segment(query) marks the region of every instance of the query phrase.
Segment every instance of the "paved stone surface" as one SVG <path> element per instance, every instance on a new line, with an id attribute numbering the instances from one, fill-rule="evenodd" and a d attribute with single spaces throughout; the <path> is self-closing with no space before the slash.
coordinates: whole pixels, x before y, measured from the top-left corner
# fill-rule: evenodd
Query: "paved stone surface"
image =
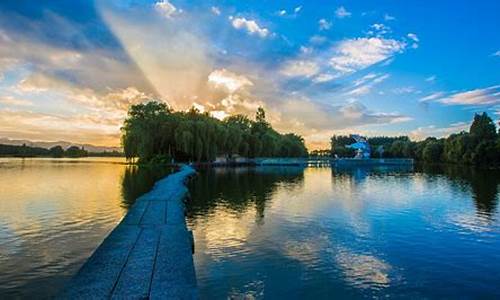
<path id="1" fill-rule="evenodd" d="M 185 209 L 183 201 L 188 192 L 184 182 L 196 172 L 191 167 L 183 166 L 180 171 L 164 178 L 156 183 L 152 190 L 138 199 L 121 222 L 102 243 L 72 279 L 57 298 L 62 299 L 198 299 L 192 251 L 192 243 L 191 234 L 187 229 L 184 215 Z"/>

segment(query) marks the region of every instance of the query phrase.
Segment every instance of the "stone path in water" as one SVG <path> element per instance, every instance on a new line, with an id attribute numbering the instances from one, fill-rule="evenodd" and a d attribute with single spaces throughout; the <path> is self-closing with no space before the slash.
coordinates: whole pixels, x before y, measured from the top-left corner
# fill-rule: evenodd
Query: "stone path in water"
<path id="1" fill-rule="evenodd" d="M 157 182 L 151 191 L 137 199 L 124 218 L 95 251 L 74 277 L 70 281 L 58 298 L 63 299 L 117 299 L 121 298 L 134 299 L 198 299 L 194 265 L 192 255 L 193 241 L 191 232 L 187 230 L 185 219 L 185 211 L 184 200 L 188 192 L 185 182 L 196 173 L 190 166 L 183 166 L 179 172 L 172 174 Z"/>

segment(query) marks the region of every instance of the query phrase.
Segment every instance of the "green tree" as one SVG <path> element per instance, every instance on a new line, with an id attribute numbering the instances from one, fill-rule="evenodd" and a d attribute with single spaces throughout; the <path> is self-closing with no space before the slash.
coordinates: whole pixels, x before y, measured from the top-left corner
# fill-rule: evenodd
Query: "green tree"
<path id="1" fill-rule="evenodd" d="M 217 155 L 223 155 L 229 158 L 236 154 L 247 157 L 256 157 L 264 155 L 275 156 L 283 154 L 293 156 L 307 156 L 307 150 L 301 137 L 293 134 L 281 134 L 275 131 L 266 121 L 264 108 L 259 108 L 256 114 L 256 121 L 252 121 L 245 115 L 233 115 L 221 121 L 212 117 L 193 108 L 186 112 L 175 112 L 162 103 L 152 101 L 147 103 L 135 105 L 130 108 L 122 129 L 122 141 L 126 158 L 138 157 L 143 162 L 176 160 L 181 161 L 214 161 Z M 278 144 L 284 145 L 282 151 L 278 151 Z"/>
<path id="2" fill-rule="evenodd" d="M 481 114 L 475 114 L 474 119 L 472 123 L 469 131 L 471 135 L 475 136 L 478 140 L 492 140 L 497 137 L 497 133 L 495 125 L 491 118 L 487 115 L 486 111 Z"/>
<path id="3" fill-rule="evenodd" d="M 433 141 L 428 142 L 423 150 L 423 160 L 427 162 L 436 163 L 442 162 L 441 161 L 443 150 L 443 146 L 441 142 L 437 140 Z"/>
<path id="4" fill-rule="evenodd" d="M 52 157 L 59 158 L 64 156 L 64 150 L 61 146 L 57 145 L 49 149 L 50 154 Z"/>

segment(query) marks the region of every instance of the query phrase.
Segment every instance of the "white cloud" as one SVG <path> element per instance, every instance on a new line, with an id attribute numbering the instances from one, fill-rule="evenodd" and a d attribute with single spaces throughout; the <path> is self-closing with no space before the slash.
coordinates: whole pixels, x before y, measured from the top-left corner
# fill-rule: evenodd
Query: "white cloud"
<path id="1" fill-rule="evenodd" d="M 375 23 L 370 26 L 371 30 L 366 33 L 371 36 L 381 37 L 392 32 L 390 27 L 385 25 L 381 23 Z"/>
<path id="2" fill-rule="evenodd" d="M 206 110 L 204 105 L 194 102 L 193 101 L 192 107 L 199 111 L 200 113 L 204 113 L 205 111 Z"/>
<path id="3" fill-rule="evenodd" d="M 291 100 L 286 102 L 280 107 L 281 115 L 284 116 L 277 125 L 280 128 L 287 131 L 294 131 L 305 135 L 306 137 L 313 133 L 317 134 L 324 131 L 339 130 L 361 126 L 377 124 L 391 124 L 401 122 L 405 122 L 412 119 L 407 116 L 395 112 L 391 113 L 379 112 L 374 112 L 358 101 L 354 101 L 341 105 L 336 106 L 307 100 Z"/>
<path id="4" fill-rule="evenodd" d="M 215 70 L 209 74 L 208 79 L 209 84 L 210 84 L 216 88 L 225 88 L 228 92 L 233 93 L 240 89 L 254 85 L 247 77 L 232 72 L 225 69 L 219 69 Z"/>
<path id="5" fill-rule="evenodd" d="M 482 89 L 477 89 L 469 91 L 458 93 L 453 94 L 443 98 L 437 100 L 438 102 L 449 105 L 479 105 L 483 106 L 494 105 L 500 105 L 500 85 L 497 85 Z"/>
<path id="6" fill-rule="evenodd" d="M 293 18 L 297 17 L 302 8 L 302 6 L 298 6 L 293 9 L 294 10 L 289 11 L 285 9 L 282 9 L 276 12 L 276 16 L 277 15 L 281 17 L 286 17 Z"/>
<path id="7" fill-rule="evenodd" d="M 409 133 L 409 137 L 413 140 L 420 141 L 418 140 L 423 140 L 428 137 L 437 137 L 439 138 L 448 136 L 455 133 L 468 130 L 470 124 L 465 122 L 456 122 L 458 123 L 453 123 L 446 127 L 438 127 L 434 125 L 424 126 L 416 128 L 418 129 L 413 130 Z"/>
<path id="8" fill-rule="evenodd" d="M 300 48 L 300 52 L 304 54 L 311 54 L 313 52 L 313 48 L 311 47 L 301 46 Z"/>
<path id="9" fill-rule="evenodd" d="M 332 23 L 328 21 L 325 19 L 321 19 L 318 21 L 319 27 L 319 29 L 322 30 L 328 30 L 332 27 Z"/>
<path id="10" fill-rule="evenodd" d="M 384 20 L 387 21 L 392 21 L 397 19 L 395 17 L 390 15 L 386 13 L 385 15 L 384 13 Z"/>
<path id="11" fill-rule="evenodd" d="M 211 11 L 214 15 L 218 15 L 217 16 L 221 14 L 221 11 L 219 7 L 213 6 L 211 7 Z"/>
<path id="12" fill-rule="evenodd" d="M 500 50 L 499 50 L 495 52 L 491 55 L 494 56 L 500 57 Z"/>
<path id="13" fill-rule="evenodd" d="M 225 111 L 221 110 L 216 110 L 218 111 L 211 111 L 210 114 L 211 116 L 220 120 L 222 120 L 228 116 L 229 116 Z"/>
<path id="14" fill-rule="evenodd" d="M 409 38 L 415 42 L 419 42 L 419 39 L 417 35 L 413 33 L 408 33 L 407 36 Z"/>
<path id="15" fill-rule="evenodd" d="M 359 96 L 367 94 L 371 91 L 371 85 L 362 85 L 345 93 L 346 95 L 355 96 Z"/>
<path id="16" fill-rule="evenodd" d="M 281 70 L 281 73 L 287 76 L 292 77 L 297 77 L 302 76 L 307 77 L 311 77 L 317 74 L 320 69 L 317 63 L 312 61 L 304 60 L 292 60 L 285 63 Z"/>
<path id="17" fill-rule="evenodd" d="M 368 81 L 369 80 L 374 78 L 378 76 L 378 75 L 374 73 L 370 73 L 354 81 L 354 86 L 358 86 Z"/>
<path id="18" fill-rule="evenodd" d="M 0 96 L 0 104 L 11 106 L 31 106 L 35 105 L 31 101 L 24 99 L 20 99 L 10 96 Z"/>
<path id="19" fill-rule="evenodd" d="M 370 93 L 373 87 L 389 78 L 390 76 L 389 74 L 385 74 L 377 75 L 370 73 L 359 79 L 354 82 L 354 88 L 351 89 L 346 92 L 345 95 L 352 96 L 361 96 Z"/>
<path id="20" fill-rule="evenodd" d="M 338 72 L 342 74 L 348 74 L 365 68 L 385 60 L 404 50 L 406 45 L 405 43 L 392 39 L 386 39 L 373 37 L 371 38 L 359 38 L 344 40 L 336 45 L 333 50 L 334 53 L 329 62 L 330 66 Z"/>
<path id="21" fill-rule="evenodd" d="M 432 75 L 428 77 L 424 80 L 427 82 L 434 82 L 436 79 L 437 78 L 436 75 Z"/>
<path id="22" fill-rule="evenodd" d="M 241 29 L 245 30 L 251 35 L 257 35 L 262 38 L 266 38 L 270 33 L 268 29 L 260 26 L 258 24 L 255 20 L 247 19 L 243 17 L 235 17 L 237 18 L 230 17 L 231 22 L 233 27 L 236 29 L 241 30 Z"/>
<path id="23" fill-rule="evenodd" d="M 395 94 L 399 95 L 406 94 L 418 93 L 421 92 L 417 90 L 412 86 L 403 86 L 405 87 L 400 87 L 392 89 L 392 92 Z"/>
<path id="24" fill-rule="evenodd" d="M 176 7 L 171 3 L 167 0 L 161 0 L 163 1 L 156 2 L 154 5 L 155 9 L 163 16 L 167 18 L 170 18 L 174 16 L 178 11 Z"/>
<path id="25" fill-rule="evenodd" d="M 436 92 L 429 95 L 420 99 L 420 102 L 433 101 L 441 103 L 447 105 L 454 105 L 477 106 L 493 106 L 500 105 L 500 85 L 496 85 L 482 89 L 478 89 L 462 92 L 445 95 L 447 94 L 443 92 Z"/>
<path id="26" fill-rule="evenodd" d="M 420 102 L 424 102 L 434 100 L 439 98 L 443 96 L 444 94 L 444 92 L 435 92 L 428 95 L 419 99 Z"/>
<path id="27" fill-rule="evenodd" d="M 315 44 L 322 44 L 326 42 L 327 41 L 326 37 L 318 35 L 314 35 L 309 39 L 310 43 Z"/>
<path id="28" fill-rule="evenodd" d="M 373 82 L 376 83 L 380 83 L 390 77 L 390 75 L 388 74 L 384 74 L 382 75 L 377 77 L 373 79 Z"/>
<path id="29" fill-rule="evenodd" d="M 335 75 L 327 73 L 322 73 L 320 74 L 319 74 L 313 78 L 313 82 L 318 83 L 322 83 L 330 81 L 338 77 L 335 76 Z"/>
<path id="30" fill-rule="evenodd" d="M 417 35 L 413 33 L 409 33 L 408 32 L 407 37 L 413 41 L 412 45 L 410 46 L 414 49 L 418 48 L 418 45 L 419 39 Z"/>
<path id="31" fill-rule="evenodd" d="M 342 18 L 349 17 L 351 16 L 351 12 L 347 11 L 343 6 L 341 6 L 336 9 L 335 14 L 337 17 L 338 18 Z"/>

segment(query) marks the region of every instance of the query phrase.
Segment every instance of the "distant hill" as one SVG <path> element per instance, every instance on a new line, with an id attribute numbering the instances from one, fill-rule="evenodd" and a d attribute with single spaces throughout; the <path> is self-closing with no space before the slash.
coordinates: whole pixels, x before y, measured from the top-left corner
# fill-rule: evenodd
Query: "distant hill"
<path id="1" fill-rule="evenodd" d="M 6 138 L 0 138 L 0 144 L 9 145 L 15 145 L 20 146 L 24 144 L 31 147 L 37 147 L 49 149 L 50 148 L 58 145 L 65 149 L 65 150 L 71 146 L 84 147 L 87 151 L 91 153 L 102 152 L 109 152 L 116 151 L 120 152 L 123 150 L 119 147 L 115 147 L 97 146 L 91 144 L 87 144 L 73 143 L 65 141 L 57 141 L 53 142 L 41 141 L 17 140 Z"/>

